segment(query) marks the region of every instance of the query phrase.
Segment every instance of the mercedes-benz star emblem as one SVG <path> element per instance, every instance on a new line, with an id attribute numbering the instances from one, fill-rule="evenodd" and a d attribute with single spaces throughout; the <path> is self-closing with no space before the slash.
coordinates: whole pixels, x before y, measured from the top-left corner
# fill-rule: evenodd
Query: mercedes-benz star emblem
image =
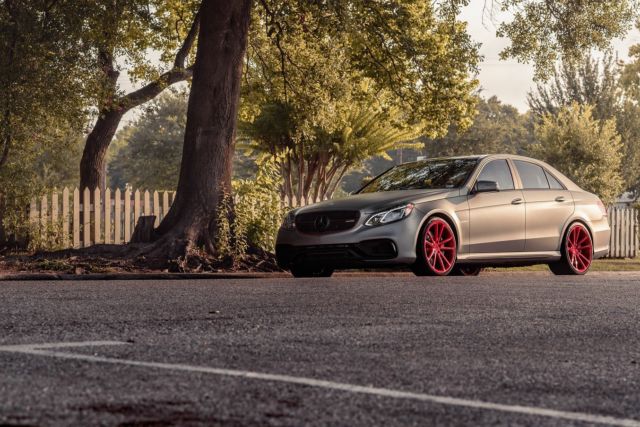
<path id="1" fill-rule="evenodd" d="M 325 215 L 321 215 L 315 218 L 314 224 L 316 231 L 324 231 L 329 227 L 330 221 L 329 217 Z"/>

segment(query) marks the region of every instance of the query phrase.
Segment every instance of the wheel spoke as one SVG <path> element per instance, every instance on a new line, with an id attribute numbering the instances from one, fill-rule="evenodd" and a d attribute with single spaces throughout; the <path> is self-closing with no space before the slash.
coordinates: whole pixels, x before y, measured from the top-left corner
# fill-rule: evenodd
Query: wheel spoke
<path id="1" fill-rule="evenodd" d="M 437 251 L 436 254 L 433 260 L 432 265 L 433 269 L 436 271 L 440 270 L 439 269 L 438 265 L 440 262 L 439 254 Z"/>
<path id="2" fill-rule="evenodd" d="M 583 262 L 585 266 L 590 263 L 590 259 L 586 256 L 579 252 L 577 254 L 578 258 L 579 258 L 584 261 Z"/>
<path id="3" fill-rule="evenodd" d="M 585 234 L 582 239 L 579 240 L 577 244 L 577 246 L 580 246 L 584 243 L 589 241 L 589 235 L 587 234 Z"/>
<path id="4" fill-rule="evenodd" d="M 445 270 L 449 269 L 451 263 L 444 255 L 440 255 L 442 256 L 442 259 L 446 264 L 443 265 Z"/>
<path id="5" fill-rule="evenodd" d="M 570 257 L 570 261 L 573 266 L 577 268 L 577 257 L 573 253 Z"/>

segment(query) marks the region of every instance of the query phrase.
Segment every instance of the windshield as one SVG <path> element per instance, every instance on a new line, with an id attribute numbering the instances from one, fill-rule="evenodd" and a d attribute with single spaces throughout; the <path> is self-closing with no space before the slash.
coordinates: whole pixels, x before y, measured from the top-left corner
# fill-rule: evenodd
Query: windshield
<path id="1" fill-rule="evenodd" d="M 376 178 L 362 188 L 358 193 L 369 193 L 387 191 L 421 189 L 445 189 L 462 187 L 478 163 L 478 158 L 465 158 L 463 159 L 438 159 L 414 162 L 400 165 L 389 170 Z"/>

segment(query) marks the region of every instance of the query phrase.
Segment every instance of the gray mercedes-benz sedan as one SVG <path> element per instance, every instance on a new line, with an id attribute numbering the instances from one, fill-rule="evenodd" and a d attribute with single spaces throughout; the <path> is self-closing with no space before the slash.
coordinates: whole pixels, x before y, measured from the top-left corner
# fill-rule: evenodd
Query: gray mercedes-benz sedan
<path id="1" fill-rule="evenodd" d="M 353 195 L 340 199 L 325 201 L 293 210 L 285 218 L 277 237 L 276 254 L 279 265 L 297 277 L 329 277 L 335 269 L 409 266 L 416 275 L 476 275 L 486 266 L 525 265 L 547 263 L 554 274 L 584 274 L 589 270 L 592 260 L 607 255 L 610 232 L 606 208 L 597 196 L 583 190 L 561 173 L 546 163 L 526 157 L 511 155 L 484 155 L 462 157 L 436 158 L 399 165 L 378 176 Z"/>

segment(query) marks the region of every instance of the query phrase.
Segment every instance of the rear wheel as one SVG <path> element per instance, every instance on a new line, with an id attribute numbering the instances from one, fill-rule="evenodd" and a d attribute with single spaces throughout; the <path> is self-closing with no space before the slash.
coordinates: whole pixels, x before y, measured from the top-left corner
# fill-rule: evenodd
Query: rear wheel
<path id="1" fill-rule="evenodd" d="M 563 240 L 561 253 L 562 257 L 559 261 L 549 264 L 550 270 L 557 275 L 583 275 L 588 271 L 591 265 L 593 257 L 593 243 L 589 232 L 583 224 L 579 223 L 574 223 L 568 229 Z"/>
<path id="2" fill-rule="evenodd" d="M 419 276 L 445 276 L 451 273 L 454 267 L 457 254 L 457 247 L 454 233 L 450 225 L 443 219 L 439 217 L 434 217 L 427 222 L 420 235 L 417 248 L 418 258 L 412 268 L 413 272 Z"/>
<path id="3" fill-rule="evenodd" d="M 469 265 L 468 266 L 460 265 L 461 266 L 455 265 L 450 275 L 457 276 L 478 276 L 484 268 L 480 267 Z"/>
<path id="4" fill-rule="evenodd" d="M 322 267 L 296 266 L 292 266 L 290 269 L 291 274 L 296 278 L 319 277 L 329 277 L 333 274 L 334 270 L 330 268 Z"/>

